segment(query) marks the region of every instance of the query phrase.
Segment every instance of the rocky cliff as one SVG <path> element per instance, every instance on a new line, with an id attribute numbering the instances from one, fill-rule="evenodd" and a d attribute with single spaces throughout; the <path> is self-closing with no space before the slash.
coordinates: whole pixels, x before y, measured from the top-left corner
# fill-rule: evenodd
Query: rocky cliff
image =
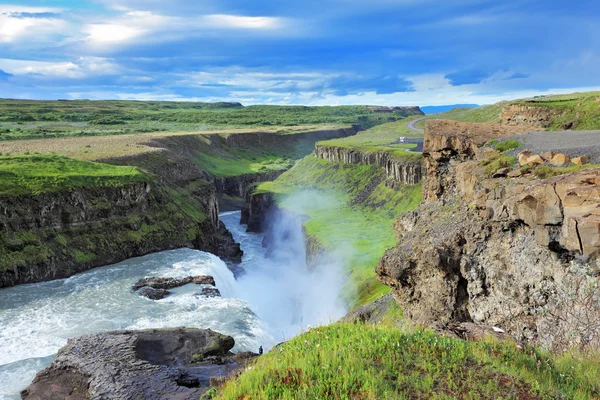
<path id="1" fill-rule="evenodd" d="M 376 165 L 384 169 L 391 185 L 400 184 L 416 184 L 420 182 L 422 178 L 422 163 L 419 161 L 404 161 L 393 158 L 389 153 L 384 151 L 366 152 L 342 147 L 328 146 L 317 144 L 315 147 L 315 155 L 319 158 L 326 160 L 333 163 L 339 163 L 371 165 Z"/>
<path id="2" fill-rule="evenodd" d="M 499 117 L 501 123 L 509 125 L 528 125 L 537 128 L 545 129 L 551 126 L 553 120 L 562 116 L 565 110 L 550 107 L 526 105 L 524 104 L 508 104 L 502 108 Z M 564 126 L 563 129 L 570 129 L 570 126 Z"/>
<path id="3" fill-rule="evenodd" d="M 597 257 L 600 250 L 600 170 L 589 170 L 542 180 L 530 176 L 489 178 L 483 171 L 483 165 L 493 150 L 482 146 L 491 138 L 514 134 L 511 128 L 480 129 L 476 124 L 465 124 L 442 121 L 428 124 L 425 135 L 424 160 L 426 173 L 424 180 L 424 203 L 415 211 L 400 216 L 395 226 L 399 240 L 396 247 L 387 251 L 376 269 L 379 281 L 391 287 L 394 296 L 409 319 L 418 324 L 433 326 L 465 321 L 497 326 L 524 339 L 554 341 L 564 333 L 556 326 L 549 330 L 549 324 L 564 305 L 565 295 L 576 297 L 581 282 L 596 284 L 599 271 Z M 579 323 L 572 321 L 571 330 Z M 576 340 L 585 341 L 583 335 Z"/>

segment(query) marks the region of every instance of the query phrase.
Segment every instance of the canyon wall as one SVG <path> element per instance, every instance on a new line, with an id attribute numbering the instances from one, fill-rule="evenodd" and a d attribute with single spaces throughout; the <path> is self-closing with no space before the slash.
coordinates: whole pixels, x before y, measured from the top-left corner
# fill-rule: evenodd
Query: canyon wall
<path id="1" fill-rule="evenodd" d="M 600 271 L 598 261 L 600 246 L 600 170 L 590 170 L 539 180 L 530 175 L 513 178 L 492 178 L 484 174 L 482 165 L 494 151 L 483 146 L 489 139 L 513 134 L 510 128 L 495 127 L 495 132 L 470 124 L 442 121 L 428 124 L 425 135 L 424 160 L 425 169 L 423 203 L 417 210 L 400 216 L 395 225 L 399 241 L 380 261 L 376 269 L 380 281 L 389 286 L 407 318 L 417 324 L 437 327 L 459 322 L 472 322 L 497 326 L 523 339 L 538 340 L 548 333 L 548 319 L 568 293 L 576 296 L 575 288 L 582 282 L 597 282 Z M 555 327 L 551 334 L 560 335 L 559 329 Z"/>
<path id="2" fill-rule="evenodd" d="M 317 144 L 315 147 L 315 155 L 320 158 L 333 163 L 339 163 L 371 165 L 376 165 L 384 169 L 391 185 L 412 184 L 416 184 L 420 182 L 422 178 L 422 164 L 420 160 L 416 161 L 404 161 L 393 158 L 389 153 L 384 151 L 366 152 L 342 147 L 328 146 Z"/>

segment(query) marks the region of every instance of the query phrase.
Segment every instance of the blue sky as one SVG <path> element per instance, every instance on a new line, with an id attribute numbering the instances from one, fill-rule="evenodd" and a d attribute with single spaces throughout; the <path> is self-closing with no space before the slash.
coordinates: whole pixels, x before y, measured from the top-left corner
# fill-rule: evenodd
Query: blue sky
<path id="1" fill-rule="evenodd" d="M 594 0 L 567 2 L 560 0 L 306 0 L 167 0 L 70 0 L 0 1 L 0 97 L 48 99 L 135 99 L 221 101 L 240 101 L 245 104 L 331 104 L 434 105 L 465 103 L 486 104 L 544 93 L 560 93 L 600 89 L 600 2 Z"/>

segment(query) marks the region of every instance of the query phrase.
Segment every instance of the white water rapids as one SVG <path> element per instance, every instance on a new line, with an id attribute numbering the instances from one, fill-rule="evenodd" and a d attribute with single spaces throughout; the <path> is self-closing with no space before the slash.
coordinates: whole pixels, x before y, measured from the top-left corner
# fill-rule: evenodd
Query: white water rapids
<path id="1" fill-rule="evenodd" d="M 211 329 L 234 337 L 236 344 L 235 350 L 257 351 L 261 345 L 267 349 L 279 342 L 292 337 L 308 327 L 325 323 L 343 316 L 345 309 L 338 296 L 343 283 L 342 275 L 335 264 L 321 265 L 309 272 L 304 261 L 304 243 L 299 224 L 291 223 L 291 229 L 287 229 L 285 238 L 267 259 L 262 244 L 262 235 L 245 233 L 245 226 L 239 225 L 240 212 L 221 213 L 221 219 L 244 249 L 242 268 L 247 272 L 236 280 L 224 262 L 211 254 L 189 249 L 180 249 L 152 254 L 93 270 L 65 279 L 0 289 L 0 400 L 18 399 L 20 391 L 30 383 L 37 372 L 51 363 L 53 355 L 66 343 L 68 338 L 90 333 L 121 329 L 138 329 L 185 326 Z M 213 276 L 223 297 L 209 298 L 199 296 L 200 287 L 192 284 L 173 290 L 174 294 L 158 301 L 148 300 L 130 291 L 131 287 L 138 279 L 148 276 L 168 276 L 179 277 L 205 274 Z"/>

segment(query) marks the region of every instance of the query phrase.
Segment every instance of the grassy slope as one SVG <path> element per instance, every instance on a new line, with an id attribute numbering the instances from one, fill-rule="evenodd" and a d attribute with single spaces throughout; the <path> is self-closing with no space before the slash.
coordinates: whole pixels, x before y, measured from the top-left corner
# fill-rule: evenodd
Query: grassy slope
<path id="1" fill-rule="evenodd" d="M 392 227 L 396 216 L 417 206 L 421 200 L 421 185 L 407 185 L 396 190 L 385 187 L 385 172 L 377 166 L 335 164 L 319 159 L 311 155 L 300 161 L 290 170 L 286 172 L 275 181 L 261 184 L 257 187 L 257 192 L 266 191 L 276 193 L 280 206 L 291 211 L 304 214 L 311 218 L 304 224 L 308 235 L 314 238 L 328 250 L 341 251 L 346 258 L 350 276 L 346 300 L 354 304 L 363 304 L 385 294 L 389 289 L 376 281 L 374 267 L 387 248 L 392 247 L 396 240 Z M 288 198 L 287 195 L 310 189 L 312 201 L 296 201 L 297 197 Z"/>
<path id="2" fill-rule="evenodd" d="M 590 92 L 588 93 L 576 93 L 567 95 L 563 95 L 539 97 L 514 102 L 514 103 L 528 106 L 543 107 L 549 107 L 559 112 L 561 116 L 552 120 L 549 130 L 562 130 L 564 125 L 572 123 L 572 129 L 585 130 L 591 130 L 600 129 L 600 92 Z"/>
<path id="3" fill-rule="evenodd" d="M 275 348 L 257 361 L 255 365 L 237 379 L 230 382 L 219 395 L 221 399 L 456 399 L 591 399 L 600 397 L 600 388 L 597 372 L 600 368 L 600 359 L 580 359 L 569 356 L 557 357 L 530 349 L 520 350 L 510 343 L 470 342 L 440 336 L 428 331 L 405 331 L 384 324 L 379 326 L 337 324 L 309 331 Z"/>
<path id="4" fill-rule="evenodd" d="M 562 130 L 565 123 L 573 123 L 572 129 L 585 130 L 595 130 L 600 129 L 600 92 L 586 92 L 561 95 L 541 96 L 537 96 L 533 98 L 504 102 L 472 109 L 455 109 L 448 112 L 431 115 L 429 119 L 447 119 L 465 122 L 498 122 L 500 112 L 504 106 L 515 104 L 531 107 L 547 107 L 559 112 L 562 116 L 552 119 L 549 130 Z M 425 122 L 423 121 L 416 125 L 423 128 Z"/>
<path id="5" fill-rule="evenodd" d="M 73 136 L 108 135 L 163 131 L 201 131 L 209 129 L 227 129 L 239 127 L 260 127 L 331 124 L 338 125 L 357 124 L 367 127 L 393 119 L 404 117 L 407 112 L 399 111 L 389 114 L 374 113 L 364 106 L 311 107 L 297 106 L 254 106 L 244 107 L 234 103 L 195 103 L 120 101 L 32 101 L 0 100 L 0 140 Z"/>
<path id="6" fill-rule="evenodd" d="M 412 138 L 423 137 L 423 134 L 411 130 L 406 127 L 408 121 L 418 118 L 418 116 L 398 121 L 382 124 L 350 137 L 319 142 L 320 145 L 325 146 L 347 148 L 367 153 L 379 151 L 383 151 L 387 152 L 395 158 L 406 160 L 420 158 L 420 154 L 407 152 L 404 150 L 416 147 L 416 144 L 404 143 L 398 143 L 398 138 L 403 137 Z"/>
<path id="7" fill-rule="evenodd" d="M 135 167 L 114 166 L 106 164 L 75 160 L 64 157 L 54 156 L 13 156 L 9 157 L 3 156 L 0 160 L 0 195 L 16 196 L 26 194 L 38 194 L 75 188 L 121 186 L 131 183 L 150 180 L 148 176 L 143 174 Z"/>

